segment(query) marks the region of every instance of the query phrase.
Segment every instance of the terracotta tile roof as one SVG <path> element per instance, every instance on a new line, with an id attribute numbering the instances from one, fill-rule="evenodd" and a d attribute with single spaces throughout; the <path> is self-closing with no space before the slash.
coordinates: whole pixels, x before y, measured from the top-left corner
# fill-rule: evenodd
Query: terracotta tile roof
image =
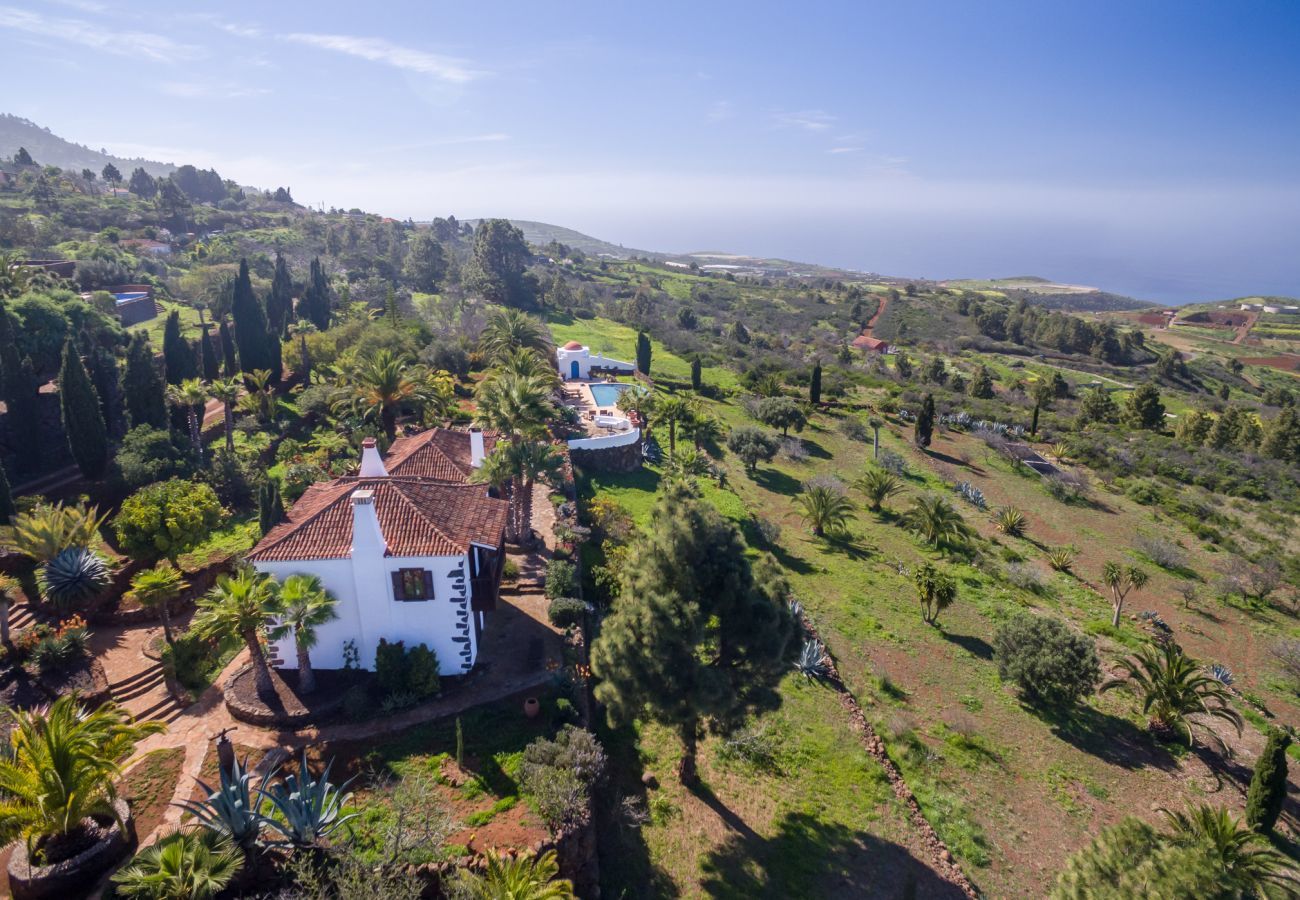
<path id="1" fill-rule="evenodd" d="M 508 502 L 488 497 L 484 485 L 442 483 L 416 478 L 390 476 L 386 478 L 345 477 L 311 486 L 288 513 L 287 520 L 273 528 L 247 556 L 253 562 L 347 558 L 350 553 L 353 525 L 352 491 L 365 488 L 374 491 L 375 510 L 391 557 L 456 555 L 467 551 L 472 542 L 498 547 L 504 535 Z"/>
<path id="2" fill-rule="evenodd" d="M 851 342 L 853 347 L 861 349 L 876 350 L 886 346 L 888 342 L 878 339 L 865 335 L 860 335 Z"/>
<path id="3" fill-rule="evenodd" d="M 434 428 L 414 435 L 397 438 L 390 447 L 384 461 L 388 473 L 394 476 L 427 478 L 446 482 L 467 483 L 472 472 L 469 432 L 439 428 Z M 493 432 L 484 431 L 485 453 L 491 453 L 498 436 Z"/>

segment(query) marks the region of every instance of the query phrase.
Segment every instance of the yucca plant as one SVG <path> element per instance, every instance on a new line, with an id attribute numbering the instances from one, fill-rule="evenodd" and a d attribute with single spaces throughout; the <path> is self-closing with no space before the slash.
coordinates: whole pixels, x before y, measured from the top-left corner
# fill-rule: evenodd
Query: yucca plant
<path id="1" fill-rule="evenodd" d="M 117 896 L 139 900 L 211 900 L 229 884 L 242 867 L 243 859 L 238 849 L 224 836 L 208 830 L 192 830 L 173 833 L 137 854 L 129 863 L 113 876 Z"/>
<path id="2" fill-rule="evenodd" d="M 1048 550 L 1047 557 L 1049 564 L 1053 570 L 1065 573 L 1070 573 L 1076 557 L 1075 553 L 1070 547 L 1057 547 Z"/>
<path id="3" fill-rule="evenodd" d="M 804 643 L 795 665 L 796 670 L 808 680 L 822 680 L 829 677 L 830 672 L 829 657 L 824 646 L 817 639 L 808 639 Z"/>
<path id="4" fill-rule="evenodd" d="M 38 575 L 38 583 L 43 597 L 61 613 L 67 613 L 78 605 L 107 589 L 111 583 L 111 577 L 107 565 L 97 553 L 85 547 L 77 547 L 64 550 L 40 568 Z"/>
<path id="5" fill-rule="evenodd" d="M 1027 519 L 1023 512 L 1014 506 L 1007 506 L 998 510 L 993 519 L 996 528 L 1003 533 L 1011 537 L 1022 537 L 1027 529 Z"/>
<path id="6" fill-rule="evenodd" d="M 285 775 L 282 781 L 272 786 L 269 791 L 258 790 L 278 816 L 265 818 L 267 825 L 281 834 L 296 847 L 313 847 L 328 839 L 359 814 L 355 813 L 343 814 L 343 810 L 353 795 L 346 790 L 354 778 L 337 787 L 328 780 L 332 761 L 326 767 L 319 779 L 312 777 L 304 748 L 300 758 L 298 775 Z"/>
<path id="7" fill-rule="evenodd" d="M 853 486 L 866 497 L 868 509 L 873 512 L 880 512 L 889 498 L 898 494 L 903 490 L 902 482 L 894 475 L 882 469 L 873 467 L 868 469 L 864 474 L 854 481 Z"/>
<path id="8" fill-rule="evenodd" d="M 253 773 L 247 770 L 247 758 L 242 765 L 236 758 L 229 768 L 221 766 L 219 787 L 215 789 L 198 780 L 199 788 L 208 795 L 202 800 L 187 800 L 174 804 L 194 817 L 202 827 L 226 837 L 249 858 L 268 819 L 262 812 L 266 786 L 275 773 L 275 768 L 270 769 L 260 780 L 257 786 L 253 787 Z"/>

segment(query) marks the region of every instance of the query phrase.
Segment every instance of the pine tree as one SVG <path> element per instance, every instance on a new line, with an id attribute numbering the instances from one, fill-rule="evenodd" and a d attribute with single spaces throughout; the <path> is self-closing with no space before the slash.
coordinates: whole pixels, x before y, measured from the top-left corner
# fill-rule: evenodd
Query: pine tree
<path id="1" fill-rule="evenodd" d="M 1134 428 L 1159 431 L 1164 425 L 1165 407 L 1161 401 L 1158 389 L 1149 381 L 1138 386 L 1126 401 L 1123 416 L 1125 423 Z"/>
<path id="2" fill-rule="evenodd" d="M 935 414 L 935 405 L 933 395 L 928 393 L 924 395 L 921 407 L 917 415 L 914 430 L 914 441 L 918 447 L 927 448 L 931 445 Z"/>
<path id="3" fill-rule="evenodd" d="M 239 368 L 236 357 L 236 347 L 227 322 L 223 317 L 219 327 L 219 341 L 221 346 L 223 363 L 223 373 L 226 378 L 233 377 L 239 372 Z"/>
<path id="4" fill-rule="evenodd" d="M 184 380 L 198 376 L 198 368 L 193 349 L 182 335 L 179 310 L 173 310 L 167 318 L 164 329 L 163 346 L 164 368 L 166 383 L 177 386 Z"/>
<path id="5" fill-rule="evenodd" d="M 811 376 L 809 394 L 811 403 L 815 405 L 820 404 L 822 389 L 822 367 L 819 360 L 814 365 Z"/>
<path id="6" fill-rule="evenodd" d="M 752 568 L 737 527 L 700 498 L 685 482 L 670 483 L 652 510 L 650 535 L 638 543 L 624 572 L 624 595 L 614 604 L 592 649 L 592 667 L 599 679 L 595 693 L 615 723 L 644 717 L 677 730 L 684 750 L 677 774 L 685 785 L 696 781 L 696 742 L 704 724 L 724 733 L 742 724 L 748 715 L 776 708 L 781 702 L 778 686 L 796 651 L 796 624 L 787 604 L 788 586 L 769 559 Z"/>
<path id="7" fill-rule="evenodd" d="M 993 381 L 989 369 L 982 365 L 977 369 L 968 389 L 970 396 L 981 399 L 992 399 L 995 395 Z"/>
<path id="8" fill-rule="evenodd" d="M 132 427 L 146 425 L 160 429 L 167 429 L 169 425 L 165 386 L 157 367 L 151 345 L 145 332 L 141 331 L 133 334 L 128 350 L 122 385 L 126 403 L 129 422 Z"/>
<path id="9" fill-rule="evenodd" d="M 0 526 L 9 525 L 16 510 L 12 496 L 10 483 L 4 467 L 0 464 Z"/>
<path id="10" fill-rule="evenodd" d="M 1286 407 L 1270 422 L 1264 433 L 1260 448 L 1264 455 L 1277 459 L 1300 463 L 1300 420 L 1294 407 Z"/>
<path id="11" fill-rule="evenodd" d="M 204 326 L 199 340 L 202 376 L 205 381 L 211 382 L 219 379 L 221 375 L 219 364 L 213 344 L 212 336 L 207 326 Z"/>
<path id="12" fill-rule="evenodd" d="M 1248 825 L 1263 834 L 1271 833 L 1280 814 L 1287 792 L 1287 748 L 1291 741 L 1291 734 L 1281 729 L 1273 728 L 1268 731 L 1265 745 L 1256 763 L 1247 794 L 1246 816 Z"/>
<path id="13" fill-rule="evenodd" d="M 282 498 L 278 484 L 274 479 L 267 478 L 258 489 L 259 515 L 259 524 L 263 536 L 284 517 L 284 510 Z"/>
<path id="14" fill-rule="evenodd" d="M 271 370 L 273 382 L 279 378 L 272 343 L 275 339 L 269 334 L 266 315 L 252 288 L 247 259 L 241 259 L 239 273 L 235 282 L 231 310 L 234 326 L 234 336 L 238 351 L 240 367 L 246 373 L 261 369 Z"/>
<path id="15" fill-rule="evenodd" d="M 636 353 L 636 368 L 642 375 L 649 376 L 650 372 L 652 353 L 652 347 L 649 339 L 643 331 L 639 331 L 637 336 Z"/>
<path id="16" fill-rule="evenodd" d="M 99 400 L 73 340 L 69 339 L 65 344 L 59 382 L 63 426 L 71 452 L 81 471 L 87 478 L 96 479 L 103 474 L 109 460 L 107 431 L 102 414 Z"/>
<path id="17" fill-rule="evenodd" d="M 285 338 L 292 311 L 293 295 L 293 285 L 287 264 L 281 253 L 277 252 L 271 289 L 266 299 L 266 315 L 270 332 L 279 339 Z"/>
<path id="18" fill-rule="evenodd" d="M 702 364 L 699 356 L 692 358 L 690 373 L 692 389 L 699 393 L 703 385 L 702 378 Z"/>

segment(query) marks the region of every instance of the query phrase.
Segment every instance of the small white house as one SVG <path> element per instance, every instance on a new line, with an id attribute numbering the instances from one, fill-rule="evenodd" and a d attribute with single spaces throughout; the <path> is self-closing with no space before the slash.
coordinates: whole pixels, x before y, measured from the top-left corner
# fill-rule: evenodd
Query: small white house
<path id="1" fill-rule="evenodd" d="M 557 366 L 562 378 L 566 380 L 585 380 L 599 375 L 610 374 L 634 374 L 635 364 L 606 357 L 601 354 L 592 355 L 588 347 L 577 341 L 570 341 L 556 351 Z"/>
<path id="2" fill-rule="evenodd" d="M 255 568 L 280 580 L 297 573 L 315 574 L 337 601 L 337 618 L 317 628 L 318 641 L 310 654 L 315 668 L 342 669 L 349 646 L 354 647 L 361 667 L 373 668 L 379 639 L 404 642 L 408 648 L 423 643 L 437 653 L 441 675 L 466 674 L 475 664 L 486 613 L 495 608 L 505 556 L 504 539 L 508 502 L 489 496 L 487 486 L 468 482 L 468 471 L 482 464 L 485 443 L 483 434 L 435 430 L 394 442 L 389 454 L 394 469 L 391 473 L 371 438 L 364 442 L 359 474 L 312 485 L 292 507 L 286 521 L 273 528 L 247 556 Z M 289 669 L 297 665 L 291 636 L 274 646 L 275 656 Z M 427 467 L 446 478 L 404 473 Z"/>

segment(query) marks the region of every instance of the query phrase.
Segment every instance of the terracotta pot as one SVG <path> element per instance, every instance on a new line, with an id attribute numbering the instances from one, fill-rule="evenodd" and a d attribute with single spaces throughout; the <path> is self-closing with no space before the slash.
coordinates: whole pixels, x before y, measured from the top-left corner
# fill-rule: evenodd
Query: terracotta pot
<path id="1" fill-rule="evenodd" d="M 114 823 L 104 838 L 72 858 L 48 866 L 32 865 L 28 856 L 25 843 L 18 840 L 8 865 L 10 887 L 15 900 L 51 900 L 71 896 L 80 896 L 84 890 L 126 855 L 135 839 L 133 823 L 127 803 L 120 799 L 113 804 L 124 825 Z"/>
<path id="2" fill-rule="evenodd" d="M 530 697 L 525 699 L 523 706 L 524 711 L 526 716 L 531 719 L 537 717 L 540 712 L 540 701 L 535 697 Z"/>

